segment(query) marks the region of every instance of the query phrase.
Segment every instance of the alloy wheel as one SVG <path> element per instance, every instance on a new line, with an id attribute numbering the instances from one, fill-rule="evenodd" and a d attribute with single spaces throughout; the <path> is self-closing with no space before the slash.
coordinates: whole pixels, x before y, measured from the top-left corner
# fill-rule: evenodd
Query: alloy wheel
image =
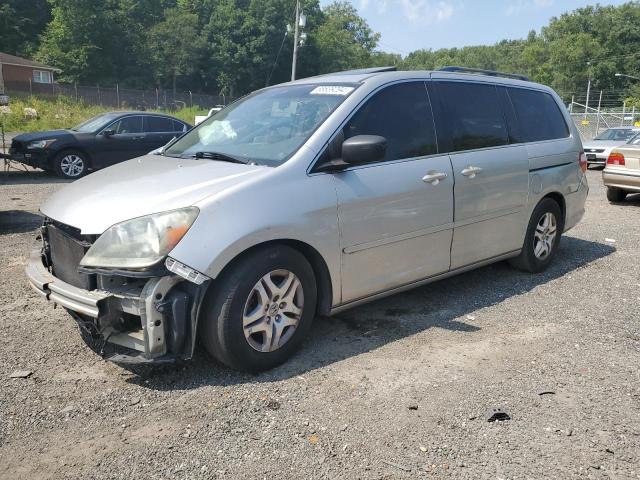
<path id="1" fill-rule="evenodd" d="M 550 255 L 553 247 L 557 232 L 557 224 L 555 215 L 550 212 L 546 212 L 540 219 L 535 229 L 533 242 L 534 250 L 534 254 L 538 259 L 543 260 Z"/>
<path id="2" fill-rule="evenodd" d="M 68 154 L 61 159 L 60 164 L 60 169 L 66 176 L 71 177 L 75 177 L 79 176 L 83 173 L 85 168 L 83 159 L 79 156 L 75 154 Z"/>
<path id="3" fill-rule="evenodd" d="M 298 277 L 293 273 L 287 270 L 279 269 L 270 272 L 263 276 L 253 287 L 245 304 L 243 312 L 243 329 L 246 340 L 253 349 L 262 352 L 272 352 L 283 346 L 290 340 L 299 324 L 304 304 L 304 297 L 302 285 Z"/>

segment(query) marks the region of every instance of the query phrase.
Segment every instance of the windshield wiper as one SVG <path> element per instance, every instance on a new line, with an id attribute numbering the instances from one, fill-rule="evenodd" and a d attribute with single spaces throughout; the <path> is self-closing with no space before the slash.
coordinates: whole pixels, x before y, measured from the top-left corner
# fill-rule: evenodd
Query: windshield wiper
<path id="1" fill-rule="evenodd" d="M 216 152 L 196 152 L 192 157 L 198 158 L 214 160 L 223 161 L 232 163 L 243 164 L 250 164 L 250 162 L 246 160 L 235 157 L 227 154 Z"/>

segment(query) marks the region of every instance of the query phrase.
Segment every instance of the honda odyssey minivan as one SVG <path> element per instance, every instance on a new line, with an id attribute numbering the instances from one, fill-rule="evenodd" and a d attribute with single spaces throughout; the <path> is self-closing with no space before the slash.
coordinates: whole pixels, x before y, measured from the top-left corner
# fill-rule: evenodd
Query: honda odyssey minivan
<path id="1" fill-rule="evenodd" d="M 504 259 L 529 272 L 542 272 L 556 256 L 561 235 L 582 219 L 587 193 L 586 160 L 578 133 L 559 97 L 551 89 L 518 75 L 450 67 L 440 71 L 396 71 L 392 68 L 364 69 L 309 78 L 256 91 L 218 112 L 162 150 L 162 155 L 143 156 L 111 167 L 63 187 L 40 207 L 45 218 L 40 243 L 32 254 L 26 271 L 33 288 L 48 300 L 64 307 L 86 332 L 120 347 L 110 359 L 119 362 L 153 362 L 191 358 L 198 340 L 214 358 L 233 368 L 254 372 L 272 368 L 287 359 L 304 340 L 316 315 L 328 315 L 391 294 Z"/>

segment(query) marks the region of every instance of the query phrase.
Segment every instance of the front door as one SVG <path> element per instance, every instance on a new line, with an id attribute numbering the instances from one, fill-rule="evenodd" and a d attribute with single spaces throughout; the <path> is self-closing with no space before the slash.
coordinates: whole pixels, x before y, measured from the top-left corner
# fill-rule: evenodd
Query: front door
<path id="1" fill-rule="evenodd" d="M 489 83 L 435 81 L 432 93 L 439 103 L 438 122 L 438 133 L 442 148 L 449 151 L 455 180 L 455 224 L 451 254 L 451 268 L 453 269 L 501 255 L 521 248 L 527 219 L 521 214 L 528 201 L 529 183 L 529 163 L 526 145 L 514 143 L 509 127 L 514 116 L 504 90 Z"/>
<path id="2" fill-rule="evenodd" d="M 379 91 L 365 103 L 347 123 L 340 134 L 343 139 L 366 134 L 384 136 L 387 140 L 386 160 L 378 163 L 354 167 L 334 175 L 338 199 L 338 215 L 341 234 L 342 262 L 342 302 L 346 303 L 382 291 L 414 282 L 449 270 L 453 215 L 453 177 L 449 156 L 438 154 L 431 108 L 424 82 L 413 81 L 394 84 Z"/>
<path id="3" fill-rule="evenodd" d="M 146 154 L 149 150 L 145 140 L 145 134 L 143 131 L 142 116 L 138 115 L 124 117 L 117 120 L 96 136 L 95 149 L 93 156 L 96 160 L 96 167 L 104 167 Z M 103 134 L 105 130 L 111 131 L 113 134 L 107 135 Z"/>

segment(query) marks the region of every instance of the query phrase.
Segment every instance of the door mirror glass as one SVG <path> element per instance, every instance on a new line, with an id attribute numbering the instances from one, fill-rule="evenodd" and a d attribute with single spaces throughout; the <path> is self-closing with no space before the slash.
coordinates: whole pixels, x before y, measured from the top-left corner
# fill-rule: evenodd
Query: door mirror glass
<path id="1" fill-rule="evenodd" d="M 374 135 L 357 135 L 344 141 L 342 145 L 342 161 L 350 165 L 354 165 L 378 162 L 385 159 L 387 147 L 387 141 L 385 137 Z"/>
<path id="2" fill-rule="evenodd" d="M 115 130 L 111 129 L 106 129 L 108 130 L 105 130 L 101 133 L 106 137 L 107 137 L 111 136 L 115 134 Z"/>

